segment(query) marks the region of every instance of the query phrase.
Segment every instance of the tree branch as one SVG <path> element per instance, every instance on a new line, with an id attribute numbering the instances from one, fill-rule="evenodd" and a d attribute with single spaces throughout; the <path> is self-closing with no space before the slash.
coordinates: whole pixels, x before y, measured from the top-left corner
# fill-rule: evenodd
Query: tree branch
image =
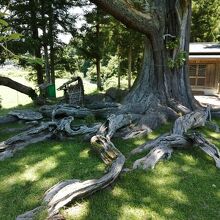
<path id="1" fill-rule="evenodd" d="M 157 17 L 153 16 L 153 14 L 149 12 L 143 13 L 134 8 L 132 4 L 131 4 L 126 0 L 90 0 L 96 5 L 104 10 L 109 13 L 128 27 L 138 31 L 146 35 L 151 35 L 152 31 L 154 33 L 159 28 L 158 26 L 159 22 L 157 22 Z"/>
<path id="2" fill-rule="evenodd" d="M 27 95 L 33 100 L 36 100 L 38 96 L 37 95 L 35 91 L 36 90 L 34 90 L 30 87 L 26 86 L 11 79 L 7 77 L 0 76 L 0 85 L 6 86 L 18 91 Z"/>

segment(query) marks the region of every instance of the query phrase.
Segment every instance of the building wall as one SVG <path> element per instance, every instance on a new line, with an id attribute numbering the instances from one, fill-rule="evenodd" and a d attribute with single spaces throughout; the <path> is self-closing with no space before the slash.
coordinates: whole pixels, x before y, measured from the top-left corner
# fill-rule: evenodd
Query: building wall
<path id="1" fill-rule="evenodd" d="M 189 60 L 189 73 L 190 81 L 192 88 L 193 91 L 202 91 L 208 93 L 215 93 L 220 91 L 219 81 L 220 79 L 220 59 L 204 59 L 194 58 Z"/>

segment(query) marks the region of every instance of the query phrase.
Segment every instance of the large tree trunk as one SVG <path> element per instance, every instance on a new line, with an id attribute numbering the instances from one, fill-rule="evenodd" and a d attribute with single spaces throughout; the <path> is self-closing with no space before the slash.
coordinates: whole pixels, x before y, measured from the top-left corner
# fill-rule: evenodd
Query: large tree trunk
<path id="1" fill-rule="evenodd" d="M 146 36 L 145 45 L 145 52 L 142 70 L 135 82 L 129 94 L 125 99 L 125 103 L 137 102 L 148 103 L 148 97 L 152 94 L 158 98 L 160 103 L 167 106 L 170 106 L 173 100 L 191 109 L 195 109 L 197 104 L 191 93 L 188 77 L 187 60 L 184 62 L 184 54 L 188 55 L 189 47 L 189 32 L 191 13 L 191 0 L 158 0 L 144 5 L 142 12 L 135 9 L 134 5 L 130 2 L 122 0 L 117 1 L 97 0 L 93 0 L 93 2 L 111 14 L 126 25 L 142 33 Z M 173 46 L 169 46 L 172 42 L 176 42 Z"/>
<path id="2" fill-rule="evenodd" d="M 23 93 L 27 95 L 33 100 L 35 101 L 37 98 L 38 97 L 35 91 L 36 90 L 34 90 L 30 87 L 26 86 L 11 79 L 6 77 L 0 76 L 0 85 L 6 86 L 15 90 L 19 92 Z"/>

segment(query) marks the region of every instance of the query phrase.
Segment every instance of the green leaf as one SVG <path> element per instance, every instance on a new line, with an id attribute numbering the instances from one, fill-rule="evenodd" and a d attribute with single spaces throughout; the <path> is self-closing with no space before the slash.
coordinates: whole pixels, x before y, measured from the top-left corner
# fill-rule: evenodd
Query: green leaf
<path id="1" fill-rule="evenodd" d="M 7 36 L 7 41 L 13 40 L 17 40 L 21 38 L 23 35 L 18 33 L 12 33 L 14 34 L 9 34 L 11 35 Z"/>
<path id="2" fill-rule="evenodd" d="M 8 40 L 7 39 L 5 36 L 4 36 L 0 36 L 0 43 L 2 43 Z"/>
<path id="3" fill-rule="evenodd" d="M 23 59 L 28 63 L 32 65 L 36 65 L 37 64 L 42 66 L 44 63 L 43 59 L 34 57 L 35 56 L 27 55 L 21 55 L 23 56 L 18 56 L 22 59 Z"/>
<path id="4" fill-rule="evenodd" d="M 9 25 L 8 22 L 4 21 L 6 20 L 0 19 L 0 25 L 3 26 L 8 26 Z"/>

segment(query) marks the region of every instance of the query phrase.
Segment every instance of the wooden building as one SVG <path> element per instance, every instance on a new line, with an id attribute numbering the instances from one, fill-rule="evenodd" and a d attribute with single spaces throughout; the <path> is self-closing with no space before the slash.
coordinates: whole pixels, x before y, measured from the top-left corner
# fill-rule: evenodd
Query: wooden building
<path id="1" fill-rule="evenodd" d="M 190 83 L 194 94 L 208 95 L 212 95 L 220 92 L 220 44 L 216 43 L 190 43 L 189 58 L 189 73 Z"/>

